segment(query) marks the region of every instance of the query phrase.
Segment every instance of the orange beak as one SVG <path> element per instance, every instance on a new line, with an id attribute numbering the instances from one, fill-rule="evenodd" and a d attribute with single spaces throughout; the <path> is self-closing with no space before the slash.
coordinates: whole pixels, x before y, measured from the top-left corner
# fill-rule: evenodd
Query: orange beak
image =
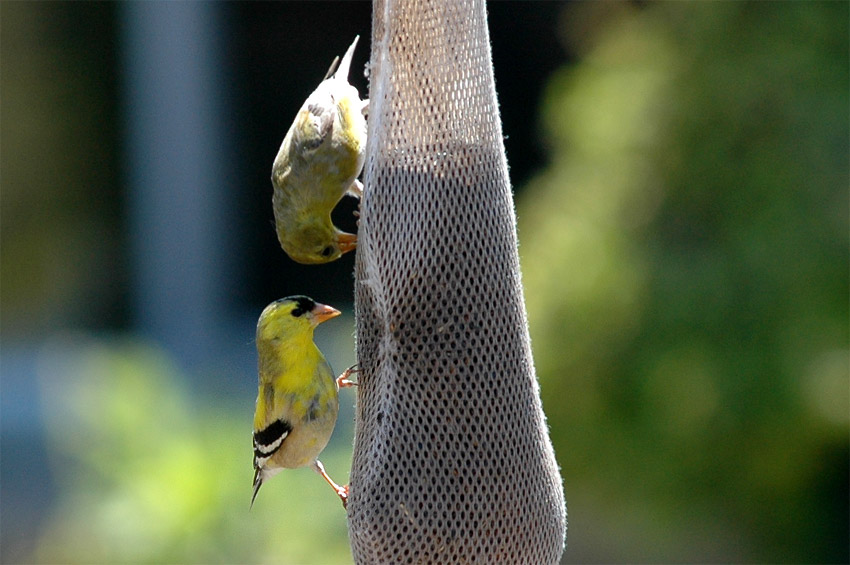
<path id="1" fill-rule="evenodd" d="M 357 236 L 352 234 L 344 233 L 339 233 L 337 236 L 337 243 L 339 247 L 343 254 L 352 251 L 356 248 L 357 240 Z"/>
<path id="2" fill-rule="evenodd" d="M 313 318 L 316 324 L 319 324 L 327 320 L 335 317 L 341 314 L 340 311 L 330 306 L 318 303 L 315 303 L 315 305 L 311 312 Z"/>

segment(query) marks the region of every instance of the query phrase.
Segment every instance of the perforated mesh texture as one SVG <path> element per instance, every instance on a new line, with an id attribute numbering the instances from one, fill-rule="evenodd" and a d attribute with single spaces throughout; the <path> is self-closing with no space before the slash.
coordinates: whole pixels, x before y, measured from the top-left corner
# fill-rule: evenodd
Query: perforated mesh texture
<path id="1" fill-rule="evenodd" d="M 559 561 L 565 542 L 566 512 L 561 481 L 546 428 L 531 357 L 520 279 L 513 208 L 493 80 L 484 1 L 375 1 L 374 5 L 368 145 L 355 272 L 358 358 L 361 368 L 348 520 L 352 552 L 357 563 L 553 563 Z"/>

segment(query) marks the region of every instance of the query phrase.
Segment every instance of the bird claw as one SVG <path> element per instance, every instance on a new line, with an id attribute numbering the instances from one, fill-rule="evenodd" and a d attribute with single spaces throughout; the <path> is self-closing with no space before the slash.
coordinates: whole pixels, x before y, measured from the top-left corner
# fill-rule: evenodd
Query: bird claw
<path id="1" fill-rule="evenodd" d="M 347 503 L 349 495 L 349 485 L 345 485 L 337 488 L 337 493 L 341 500 L 344 509 L 347 509 Z"/>
<path id="2" fill-rule="evenodd" d="M 336 380 L 338 388 L 344 388 L 354 386 L 358 386 L 358 383 L 351 381 L 348 377 L 352 374 L 361 372 L 360 371 L 356 364 L 355 364 L 345 370 Z"/>
<path id="3" fill-rule="evenodd" d="M 364 186 L 360 180 L 354 179 L 350 186 L 348 188 L 346 192 L 350 195 L 360 200 L 362 197 Z"/>

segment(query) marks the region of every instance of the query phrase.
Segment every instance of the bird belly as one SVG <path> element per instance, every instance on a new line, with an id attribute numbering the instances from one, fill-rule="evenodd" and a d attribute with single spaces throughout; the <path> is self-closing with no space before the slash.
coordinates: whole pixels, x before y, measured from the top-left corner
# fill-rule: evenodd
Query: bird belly
<path id="1" fill-rule="evenodd" d="M 312 464 L 326 446 L 332 434 L 336 418 L 336 411 L 314 420 L 306 420 L 289 434 L 281 447 L 266 465 L 270 467 L 295 468 Z"/>

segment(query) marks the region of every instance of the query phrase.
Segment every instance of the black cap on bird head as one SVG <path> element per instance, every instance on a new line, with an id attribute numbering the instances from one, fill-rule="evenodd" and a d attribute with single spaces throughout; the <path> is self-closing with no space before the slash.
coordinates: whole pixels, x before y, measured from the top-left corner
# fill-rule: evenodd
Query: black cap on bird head
<path id="1" fill-rule="evenodd" d="M 314 300 L 304 295 L 295 295 L 280 299 L 276 302 L 282 303 L 283 302 L 296 302 L 296 307 L 292 312 L 292 316 L 299 317 L 305 313 L 311 312 L 314 308 L 316 304 Z"/>

